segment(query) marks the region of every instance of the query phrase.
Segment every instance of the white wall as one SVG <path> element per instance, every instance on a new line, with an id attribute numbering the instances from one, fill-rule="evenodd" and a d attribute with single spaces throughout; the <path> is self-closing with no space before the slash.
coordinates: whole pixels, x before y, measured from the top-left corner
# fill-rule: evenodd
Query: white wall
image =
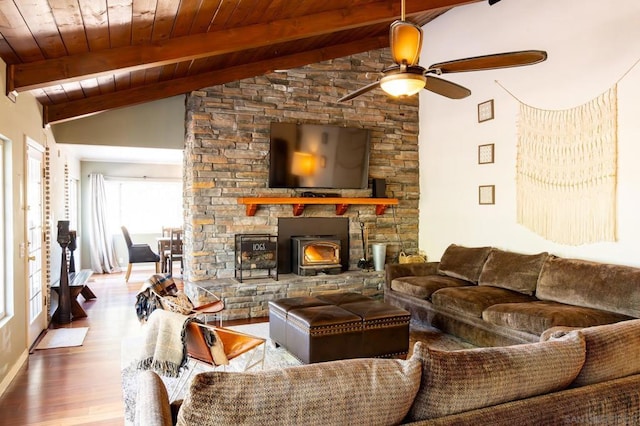
<path id="1" fill-rule="evenodd" d="M 479 55 L 526 49 L 539 49 L 548 51 L 548 61 L 534 66 L 493 71 L 451 74 L 442 77 L 468 87 L 473 95 L 463 100 L 450 100 L 426 91 L 420 95 L 420 183 L 421 187 L 419 244 L 431 260 L 438 260 L 447 246 L 454 243 L 470 246 L 488 245 L 525 253 L 548 251 L 557 255 L 640 266 L 640 165 L 640 64 L 636 65 L 618 84 L 619 131 L 618 150 L 618 242 L 575 246 L 560 245 L 544 239 L 516 223 L 515 176 L 518 102 L 494 81 L 497 80 L 521 101 L 534 107 L 557 110 L 578 106 L 596 97 L 615 84 L 640 57 L 640 3 L 636 0 L 618 0 L 611 2 L 596 0 L 507 0 L 491 6 L 483 2 L 455 8 L 425 26 L 425 38 L 421 60 L 424 66 L 438 62 Z M 490 99 L 495 100 L 495 120 L 477 123 L 477 104 Z M 477 165 L 477 146 L 495 142 L 495 164 Z M 496 184 L 496 205 L 478 205 L 478 185 Z"/>

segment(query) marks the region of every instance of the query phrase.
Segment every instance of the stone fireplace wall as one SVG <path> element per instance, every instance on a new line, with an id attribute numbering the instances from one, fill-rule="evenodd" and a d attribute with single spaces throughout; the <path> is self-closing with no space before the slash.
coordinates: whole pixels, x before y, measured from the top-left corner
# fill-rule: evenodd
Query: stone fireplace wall
<path id="1" fill-rule="evenodd" d="M 375 206 L 351 205 L 343 217 L 349 218 L 350 259 L 349 270 L 357 269 L 357 262 L 363 256 L 360 222 L 364 222 L 368 240 L 367 257 L 371 257 L 370 244 L 381 242 L 388 243 L 387 261 L 394 260 L 401 248 L 400 240 L 406 253 L 417 252 L 419 180 L 418 147 L 418 96 L 395 101 L 379 90 L 345 103 L 336 103 L 339 97 L 375 80 L 383 66 L 392 62 L 387 48 L 299 68 L 203 89 L 189 94 L 187 100 L 186 135 L 184 162 L 185 176 L 185 271 L 187 280 L 199 281 L 234 277 L 234 235 L 241 233 L 277 233 L 278 217 L 293 217 L 292 207 L 287 205 L 259 206 L 254 217 L 245 215 L 245 206 L 237 204 L 237 198 L 262 196 L 279 197 L 298 196 L 300 191 L 268 188 L 270 122 L 289 122 L 336 125 L 371 129 L 370 178 L 385 178 L 387 183 L 386 197 L 399 198 L 399 206 L 389 207 L 384 215 L 376 216 Z M 308 205 L 302 216 L 311 217 L 335 217 L 335 207 L 330 205 Z M 344 197 L 371 197 L 371 189 L 358 190 L 326 190 L 339 193 Z"/>

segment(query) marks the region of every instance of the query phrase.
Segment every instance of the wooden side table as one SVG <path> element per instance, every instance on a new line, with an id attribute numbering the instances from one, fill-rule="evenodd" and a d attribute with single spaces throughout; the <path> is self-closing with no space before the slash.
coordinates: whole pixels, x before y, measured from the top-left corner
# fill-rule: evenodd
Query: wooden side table
<path id="1" fill-rule="evenodd" d="M 81 270 L 80 272 L 69 274 L 69 287 L 71 302 L 71 313 L 72 319 L 82 318 L 87 317 L 87 313 L 80 304 L 77 299 L 80 294 L 87 300 L 96 298 L 96 296 L 86 284 L 93 272 L 90 270 Z M 51 287 L 58 295 L 60 298 L 60 281 L 52 285 Z M 57 318 L 57 314 L 60 307 L 60 305 L 53 314 L 53 318 Z"/>
<path id="2" fill-rule="evenodd" d="M 78 285 L 71 285 L 70 283 L 69 287 L 71 299 L 71 311 L 72 319 L 87 317 L 87 314 L 77 300 L 77 296 L 81 293 L 85 286 L 84 284 Z M 60 288 L 59 284 L 51 286 L 52 290 L 56 291 L 56 292 L 60 298 Z M 59 305 L 53 315 L 54 319 L 55 318 L 60 307 Z"/>

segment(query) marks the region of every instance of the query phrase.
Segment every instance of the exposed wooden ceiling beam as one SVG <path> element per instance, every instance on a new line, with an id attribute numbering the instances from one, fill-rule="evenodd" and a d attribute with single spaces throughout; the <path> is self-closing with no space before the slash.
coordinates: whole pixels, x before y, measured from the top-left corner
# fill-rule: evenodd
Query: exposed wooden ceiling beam
<path id="1" fill-rule="evenodd" d="M 278 69 L 289 69 L 376 49 L 388 47 L 388 38 L 385 36 L 366 39 L 305 52 L 242 65 L 139 87 L 43 107 L 43 124 L 51 124 L 116 108 L 138 104 L 174 96 L 203 88 L 222 84 L 268 73 Z"/>
<path id="2" fill-rule="evenodd" d="M 19 92 L 77 81 L 119 71 L 133 71 L 201 58 L 276 44 L 388 21 L 398 18 L 400 11 L 400 2 L 380 1 L 363 6 L 326 12 L 289 19 L 214 32 L 167 39 L 148 44 L 116 48 L 27 63 L 9 65 L 7 72 L 7 92 L 15 90 Z M 406 11 L 407 16 L 475 2 L 480 0 L 429 0 L 431 1 L 411 2 Z"/>

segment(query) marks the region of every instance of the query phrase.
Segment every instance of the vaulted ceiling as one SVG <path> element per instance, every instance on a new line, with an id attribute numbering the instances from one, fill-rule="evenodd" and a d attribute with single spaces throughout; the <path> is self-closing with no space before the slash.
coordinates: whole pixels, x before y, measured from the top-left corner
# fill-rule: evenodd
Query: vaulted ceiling
<path id="1" fill-rule="evenodd" d="M 389 46 L 388 26 L 401 15 L 400 0 L 81 0 L 0 0 L 0 56 L 7 65 L 7 94 L 31 91 L 43 106 L 44 124 L 64 121 L 107 110 L 156 100 L 219 84 L 268 73 L 278 69 L 287 69 Z M 407 20 L 423 25 L 456 6 L 481 0 L 406 0 Z"/>

